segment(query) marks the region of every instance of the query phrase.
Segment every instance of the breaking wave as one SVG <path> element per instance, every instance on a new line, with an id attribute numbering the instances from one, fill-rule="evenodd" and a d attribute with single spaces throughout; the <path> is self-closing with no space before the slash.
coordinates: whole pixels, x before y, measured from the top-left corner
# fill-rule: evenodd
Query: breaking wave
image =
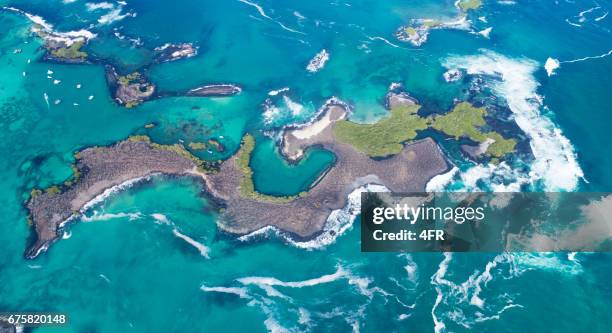
<path id="1" fill-rule="evenodd" d="M 153 176 L 155 176 L 155 174 L 148 176 L 144 177 L 140 177 L 128 180 L 120 184 L 111 187 L 107 189 L 101 194 L 97 196 L 82 206 L 81 213 L 83 213 L 87 211 L 91 208 L 101 203 L 112 195 L 130 188 L 139 182 L 149 180 Z"/>
<path id="2" fill-rule="evenodd" d="M 470 75 L 476 75 L 485 77 L 496 95 L 505 99 L 511 111 L 518 126 L 528 136 L 534 159 L 526 173 L 522 172 L 518 174 L 513 170 L 507 170 L 508 166 L 503 167 L 502 174 L 508 173 L 517 178 L 513 179 L 514 183 L 510 188 L 519 188 L 525 180 L 530 186 L 537 186 L 540 182 L 546 191 L 568 191 L 575 190 L 578 185 L 578 181 L 583 177 L 583 172 L 579 165 L 572 145 L 550 118 L 542 113 L 543 106 L 542 99 L 537 93 L 539 83 L 535 80 L 534 73 L 538 67 L 537 62 L 526 58 L 512 59 L 488 50 L 483 50 L 481 54 L 469 56 L 451 56 L 444 61 L 443 65 L 448 68 L 458 68 L 464 70 Z M 498 167 L 490 165 L 478 171 L 485 177 L 497 172 Z"/>
<path id="3" fill-rule="evenodd" d="M 348 196 L 347 204 L 344 208 L 332 211 L 328 217 L 323 230 L 318 236 L 313 239 L 304 241 L 295 240 L 288 234 L 272 226 L 267 226 L 246 235 L 239 237 L 238 240 L 243 241 L 248 241 L 255 238 L 266 237 L 274 235 L 282 239 L 293 246 L 304 249 L 318 249 L 326 247 L 334 243 L 338 237 L 342 235 L 351 228 L 356 217 L 359 215 L 361 207 L 361 192 L 387 192 L 389 191 L 385 186 L 373 184 L 367 184 L 353 190 Z"/>

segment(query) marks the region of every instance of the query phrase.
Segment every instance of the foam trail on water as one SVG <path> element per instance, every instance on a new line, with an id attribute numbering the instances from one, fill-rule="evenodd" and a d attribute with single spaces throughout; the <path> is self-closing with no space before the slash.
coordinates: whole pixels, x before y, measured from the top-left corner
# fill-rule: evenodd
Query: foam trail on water
<path id="1" fill-rule="evenodd" d="M 88 11 L 93 11 L 101 9 L 112 9 L 114 8 L 114 4 L 107 2 L 103 2 L 99 3 L 86 3 L 86 7 Z"/>
<path id="2" fill-rule="evenodd" d="M 444 252 L 444 259 L 440 263 L 438 269 L 434 274 L 431 279 L 431 284 L 435 286 L 437 294 L 435 302 L 431 310 L 432 319 L 434 324 L 434 332 L 439 333 L 443 331 L 446 327 L 443 321 L 438 318 L 436 314 L 436 310 L 442 301 L 443 297 L 443 293 L 440 287 L 442 285 L 448 285 L 452 286 L 452 283 L 444 278 L 448 269 L 448 265 L 452 259 L 452 254 Z"/>
<path id="3" fill-rule="evenodd" d="M 561 63 L 571 63 L 584 61 L 592 59 L 595 59 L 604 58 L 608 56 L 612 55 L 612 49 L 607 52 L 600 55 L 594 56 L 589 56 L 572 60 L 565 61 L 561 61 Z"/>
<path id="4" fill-rule="evenodd" d="M 202 256 L 208 259 L 210 258 L 209 255 L 210 250 L 207 246 L 180 232 L 175 228 L 174 230 L 173 228 L 173 234 L 177 237 L 183 240 L 194 247 L 199 251 Z"/>
<path id="5" fill-rule="evenodd" d="M 320 277 L 301 281 L 285 282 L 272 277 L 247 277 L 238 279 L 237 281 L 244 285 L 248 285 L 252 284 L 256 285 L 279 286 L 284 287 L 297 288 L 310 287 L 322 284 L 330 283 L 349 276 L 348 272 L 339 265 L 335 273 L 324 275 Z"/>
<path id="6" fill-rule="evenodd" d="M 104 221 L 119 218 L 127 218 L 131 221 L 142 217 L 142 214 L 138 213 L 106 213 L 100 214 L 96 211 L 92 216 L 87 216 L 83 215 L 81 218 L 81 221 L 86 222 L 91 222 Z"/>
<path id="7" fill-rule="evenodd" d="M 607 12 L 601 16 L 598 17 L 593 20 L 598 21 L 605 19 L 608 16 L 609 12 Z"/>
<path id="8" fill-rule="evenodd" d="M 529 182 L 532 186 L 541 181 L 546 191 L 570 191 L 576 189 L 579 179 L 583 177 L 583 172 L 579 165 L 573 148 L 569 141 L 556 126 L 551 119 L 541 113 L 542 106 L 542 98 L 536 93 L 539 83 L 535 80 L 534 73 L 538 67 L 537 62 L 526 58 L 512 59 L 488 50 L 483 50 L 481 54 L 469 56 L 451 56 L 444 61 L 444 66 L 448 68 L 459 68 L 465 70 L 468 74 L 485 76 L 493 79 L 488 82 L 491 86 L 495 94 L 505 99 L 519 128 L 526 134 L 529 139 L 534 161 L 529 167 Z"/>
<path id="9" fill-rule="evenodd" d="M 418 269 L 416 262 L 415 262 L 410 254 L 400 254 L 400 257 L 402 257 L 406 258 L 407 262 L 407 264 L 403 267 L 406 271 L 408 278 L 408 280 L 412 282 L 412 283 L 416 283 L 418 278 L 418 273 L 417 269 Z"/>
<path id="10" fill-rule="evenodd" d="M 159 224 L 168 225 L 174 225 L 168 218 L 166 215 L 159 213 L 154 213 L 150 215 L 155 221 L 155 223 Z"/>
<path id="11" fill-rule="evenodd" d="M 370 40 L 378 40 L 382 41 L 387 44 L 395 48 L 400 48 L 400 46 L 391 42 L 385 38 L 378 36 L 368 36 L 366 37 Z"/>
<path id="12" fill-rule="evenodd" d="M 241 298 L 250 298 L 250 297 L 247 293 L 247 292 L 246 288 L 228 287 L 210 287 L 203 285 L 199 288 L 205 292 L 215 292 L 220 293 L 233 294 L 238 296 Z"/>
<path id="13" fill-rule="evenodd" d="M 50 108 L 49 97 L 47 93 L 45 93 L 47 92 L 43 93 L 43 97 L 47 106 L 48 110 Z"/>
<path id="14" fill-rule="evenodd" d="M 262 6 L 256 3 L 246 0 L 237 0 L 240 2 L 246 4 L 255 8 L 261 16 L 276 23 L 282 28 L 287 31 L 300 34 L 304 34 L 303 32 L 292 29 L 284 25 L 283 23 L 273 19 L 273 18 L 266 14 Z"/>
<path id="15" fill-rule="evenodd" d="M 486 284 L 493 279 L 492 278 L 491 270 L 495 268 L 499 263 L 507 262 L 508 258 L 506 254 L 498 255 L 491 261 L 486 264 L 485 269 L 481 274 L 475 277 L 471 277 L 466 281 L 464 290 L 467 290 L 467 287 L 473 286 L 475 290 L 474 291 L 469 303 L 482 309 L 484 306 L 484 300 L 480 296 L 481 291 L 482 293 L 482 288 L 481 284 L 487 285 Z"/>

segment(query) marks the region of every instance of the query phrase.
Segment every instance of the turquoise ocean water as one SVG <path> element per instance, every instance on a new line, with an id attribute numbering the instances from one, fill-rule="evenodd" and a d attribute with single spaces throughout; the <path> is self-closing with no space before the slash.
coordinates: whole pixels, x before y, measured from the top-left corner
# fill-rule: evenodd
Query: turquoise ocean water
<path id="1" fill-rule="evenodd" d="M 110 196 L 69 227 L 63 239 L 34 261 L 22 257 L 31 237 L 24 205 L 32 188 L 43 188 L 70 178 L 74 151 L 93 145 L 106 145 L 138 132 L 163 143 L 219 140 L 227 149 L 223 152 L 195 151 L 200 158 L 228 158 L 237 148 L 243 133 L 254 133 L 258 143 L 251 161 L 256 189 L 265 193 L 285 195 L 302 191 L 334 162 L 333 153 L 312 149 L 299 165 L 289 165 L 280 156 L 274 140 L 283 125 L 308 121 L 328 98 L 335 96 L 353 106 L 352 120 L 370 122 L 386 115 L 382 100 L 391 82 L 400 82 L 423 105 L 422 114 L 445 112 L 458 99 L 490 105 L 496 128 L 519 139 L 519 150 L 506 167 L 475 165 L 462 157 L 455 142 L 435 136 L 458 170 L 443 189 L 612 191 L 612 147 L 607 142 L 612 116 L 609 100 L 612 45 L 611 1 L 484 1 L 483 7 L 469 13 L 472 28 L 432 30 L 426 43 L 417 48 L 392 36 L 398 27 L 416 18 L 453 19 L 458 13 L 452 1 L 145 1 L 107 2 L 106 8 L 93 9 L 91 0 L 57 1 L 0 1 L 4 5 L 42 17 L 58 31 L 87 29 L 97 34 L 85 49 L 99 61 L 85 66 L 43 62 L 40 40 L 30 33 L 30 19 L 6 9 L 0 12 L 0 217 L 0 311 L 64 311 L 70 313 L 71 325 L 63 329 L 39 328 L 33 332 L 118 332 L 185 331 L 190 332 L 405 331 L 502 331 L 609 332 L 612 305 L 611 258 L 608 254 L 384 254 L 359 252 L 359 228 L 350 228 L 325 247 L 304 249 L 271 232 L 244 241 L 216 230 L 215 213 L 197 184 L 187 179 L 157 177 Z M 103 63 L 111 63 L 124 73 L 142 69 L 162 92 L 172 93 L 209 83 L 236 83 L 244 88 L 240 95 L 230 98 L 169 97 L 151 101 L 131 110 L 116 106 L 105 83 Z M 166 43 L 190 42 L 199 47 L 197 57 L 151 66 L 153 49 Z M 304 66 L 323 48 L 330 52 L 330 60 L 319 73 L 308 73 Z M 458 68 L 467 74 L 458 82 L 446 83 L 442 75 L 448 68 Z M 560 66 L 549 76 L 544 66 L 548 58 L 559 59 Z M 179 236 L 186 236 L 209 248 L 205 254 Z M 268 92 L 288 87 L 288 91 L 271 97 Z M 491 27 L 488 38 L 478 33 Z"/>

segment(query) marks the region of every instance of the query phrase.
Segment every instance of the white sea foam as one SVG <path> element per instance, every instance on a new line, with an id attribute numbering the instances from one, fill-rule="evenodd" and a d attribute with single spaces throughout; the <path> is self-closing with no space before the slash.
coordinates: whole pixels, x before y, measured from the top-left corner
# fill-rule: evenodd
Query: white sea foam
<path id="1" fill-rule="evenodd" d="M 452 253 L 444 253 L 444 259 L 440 263 L 437 270 L 432 277 L 431 284 L 435 286 L 436 292 L 437 294 L 435 302 L 431 310 L 431 314 L 434 325 L 434 332 L 439 333 L 443 331 L 446 327 L 443 321 L 438 318 L 436 314 L 436 310 L 442 301 L 444 295 L 440 286 L 443 285 L 448 285 L 452 283 L 444 278 L 448 269 L 448 265 L 452 259 Z"/>
<path id="2" fill-rule="evenodd" d="M 140 177 L 128 180 L 122 183 L 107 189 L 102 193 L 83 205 L 80 211 L 82 214 L 94 206 L 98 205 L 112 195 L 125 190 L 142 181 L 149 180 L 151 176 Z"/>
<path id="3" fill-rule="evenodd" d="M 507 310 L 513 308 L 523 308 L 523 306 L 519 304 L 507 304 L 499 311 L 494 315 L 490 316 L 484 316 L 478 312 L 477 315 L 478 316 L 475 320 L 475 322 L 481 322 L 491 320 L 498 320 L 500 319 L 500 315 Z"/>
<path id="4" fill-rule="evenodd" d="M 245 0 L 237 0 L 240 2 L 244 3 L 253 7 L 257 9 L 257 10 L 261 16 L 268 19 L 272 19 L 271 17 L 267 15 L 262 7 L 256 3 Z"/>
<path id="5" fill-rule="evenodd" d="M 49 98 L 48 94 L 45 92 L 44 91 L 43 96 L 44 100 L 48 108 L 50 107 Z"/>
<path id="6" fill-rule="evenodd" d="M 107 2 L 102 2 L 98 3 L 86 3 L 86 7 L 88 11 L 93 11 L 102 9 L 109 10 L 107 9 L 112 9 L 114 8 L 114 4 Z"/>
<path id="7" fill-rule="evenodd" d="M 247 292 L 247 288 L 229 287 L 210 287 L 203 285 L 199 288 L 203 291 L 208 292 L 215 292 L 220 293 L 233 294 L 238 296 L 241 298 L 250 298 L 250 297 Z"/>
<path id="8" fill-rule="evenodd" d="M 451 170 L 443 174 L 437 175 L 430 179 L 426 185 L 426 192 L 443 192 L 447 185 L 450 184 L 455 176 L 459 171 L 459 170 L 455 165 Z"/>
<path id="9" fill-rule="evenodd" d="M 488 27 L 488 28 L 482 30 L 477 33 L 479 34 L 486 38 L 490 38 L 490 34 L 493 28 L 492 27 Z"/>
<path id="10" fill-rule="evenodd" d="M 555 74 L 555 70 L 559 68 L 561 64 L 581 62 L 584 61 L 604 58 L 612 55 L 612 49 L 600 55 L 593 56 L 589 56 L 575 59 L 571 60 L 561 61 L 557 59 L 549 57 L 546 61 L 544 67 L 549 77 L 550 76 Z"/>
<path id="11" fill-rule="evenodd" d="M 290 89 L 289 87 L 285 87 L 277 90 L 272 90 L 268 92 L 268 95 L 271 96 L 277 96 L 279 94 L 289 91 Z"/>
<path id="12" fill-rule="evenodd" d="M 309 311 L 303 308 L 299 308 L 298 311 L 299 314 L 298 323 L 302 325 L 309 325 L 311 320 L 311 316 Z"/>
<path id="13" fill-rule="evenodd" d="M 16 12 L 27 17 L 31 22 L 35 24 L 32 28 L 32 31 L 38 31 L 43 30 L 49 34 L 44 38 L 51 40 L 62 42 L 69 46 L 75 42 L 80 40 L 84 42 L 96 37 L 96 34 L 84 29 L 74 31 L 62 32 L 55 31 L 52 24 L 48 23 L 41 17 L 13 7 L 3 7 L 3 9 Z"/>
<path id="14" fill-rule="evenodd" d="M 294 16 L 296 16 L 298 19 L 303 20 L 307 18 L 300 13 L 301 12 L 295 11 L 293 12 Z"/>
<path id="15" fill-rule="evenodd" d="M 593 56 L 589 56 L 581 58 L 570 60 L 565 61 L 561 61 L 561 63 L 572 63 L 586 61 L 586 60 L 599 59 L 607 57 L 611 55 L 612 55 L 612 49 L 600 55 Z"/>
<path id="16" fill-rule="evenodd" d="M 105 221 L 113 219 L 124 218 L 128 218 L 130 221 L 142 218 L 142 213 L 127 213 L 123 212 L 117 213 L 99 213 L 98 211 L 94 211 L 93 215 L 89 216 L 83 215 L 80 219 L 84 222 L 90 222 Z"/>
<path id="17" fill-rule="evenodd" d="M 303 241 L 295 240 L 289 235 L 272 226 L 266 226 L 246 235 L 239 237 L 238 240 L 243 241 L 249 241 L 256 238 L 263 237 L 268 237 L 273 235 L 282 239 L 293 246 L 304 249 L 319 249 L 324 248 L 334 243 L 338 237 L 342 235 L 351 228 L 355 218 L 360 214 L 361 198 L 361 192 L 390 192 L 387 188 L 381 185 L 371 184 L 366 184 L 352 191 L 348 196 L 347 204 L 344 208 L 332 211 L 328 217 L 323 230 L 320 235 L 311 240 Z"/>
<path id="18" fill-rule="evenodd" d="M 586 20 L 585 14 L 590 13 L 596 10 L 601 8 L 600 6 L 597 6 L 590 8 L 586 10 L 580 12 L 577 17 L 578 17 L 580 22 L 585 22 Z"/>
<path id="19" fill-rule="evenodd" d="M 397 319 L 398 321 L 402 321 L 410 317 L 412 315 L 408 314 L 400 314 Z"/>
<path id="20" fill-rule="evenodd" d="M 98 276 L 105 281 L 105 282 L 110 284 L 111 282 L 111 281 L 108 277 L 103 274 L 99 274 Z"/>
<path id="21" fill-rule="evenodd" d="M 125 18 L 126 17 L 131 16 L 131 14 L 130 13 L 124 14 L 122 14 L 122 8 L 116 8 L 103 15 L 98 19 L 98 23 L 102 25 L 107 25 L 116 22 Z"/>
<path id="22" fill-rule="evenodd" d="M 207 246 L 180 232 L 175 228 L 174 230 L 173 228 L 173 234 L 177 237 L 183 240 L 194 247 L 199 251 L 202 256 L 208 259 L 210 258 L 209 254 L 210 250 Z"/>
<path id="23" fill-rule="evenodd" d="M 479 296 L 482 291 L 483 285 L 486 286 L 488 282 L 492 280 L 491 270 L 501 263 L 504 263 L 508 261 L 508 254 L 499 254 L 491 261 L 487 263 L 484 270 L 481 274 L 472 276 L 464 283 L 465 285 L 464 290 L 466 290 L 470 287 L 474 287 L 474 291 L 470 299 L 470 304 L 478 307 L 482 309 L 484 306 L 485 301 Z"/>
<path id="24" fill-rule="evenodd" d="M 324 49 L 319 52 L 311 59 L 306 67 L 307 71 L 314 73 L 320 71 L 325 65 L 330 58 L 330 56 L 329 52 L 325 49 Z"/>
<path id="25" fill-rule="evenodd" d="M 254 2 L 253 2 L 246 0 L 237 0 L 240 2 L 246 4 L 255 8 L 261 16 L 278 24 L 283 29 L 291 32 L 300 34 L 304 34 L 304 33 L 288 27 L 281 22 L 274 19 L 268 15 L 266 13 L 262 6 Z"/>
<path id="26" fill-rule="evenodd" d="M 416 283 L 418 278 L 418 273 L 417 269 L 418 269 L 416 262 L 415 262 L 410 254 L 400 254 L 400 256 L 406 258 L 407 262 L 407 264 L 403 267 L 406 271 L 409 282 L 410 280 L 412 283 Z"/>
<path id="27" fill-rule="evenodd" d="M 262 114 L 264 122 L 264 123 L 268 125 L 273 123 L 279 119 L 282 113 L 281 109 L 274 105 L 270 103 L 266 103 L 265 105 L 264 103 L 264 113 Z"/>
<path id="28" fill-rule="evenodd" d="M 342 266 L 338 266 L 336 272 L 326 275 L 311 279 L 300 281 L 295 281 L 287 282 L 271 277 L 251 277 L 239 278 L 237 281 L 244 285 L 258 285 L 277 286 L 293 288 L 299 288 L 316 286 L 317 285 L 330 283 L 349 276 L 348 272 Z"/>
<path id="29" fill-rule="evenodd" d="M 519 275 L 527 271 L 536 269 L 556 272 L 571 275 L 577 275 L 583 273 L 583 268 L 579 261 L 561 260 L 558 253 L 549 252 L 547 253 L 516 253 L 513 257 L 517 266 L 516 270 L 516 274 Z"/>
<path id="30" fill-rule="evenodd" d="M 150 215 L 155 221 L 155 223 L 160 224 L 172 226 L 175 224 L 173 223 L 172 223 L 166 215 L 159 213 L 154 213 Z"/>
<path id="31" fill-rule="evenodd" d="M 559 60 L 552 58 L 548 57 L 546 61 L 544 67 L 549 77 L 555 74 L 555 70 L 560 67 L 560 63 Z"/>
<path id="32" fill-rule="evenodd" d="M 495 79 L 490 82 L 495 93 L 506 100 L 518 126 L 529 138 L 534 160 L 530 166 L 529 180 L 532 185 L 541 180 L 546 191 L 570 191 L 576 189 L 579 179 L 583 177 L 583 173 L 578 163 L 572 146 L 569 141 L 555 125 L 551 119 L 541 114 L 542 104 L 542 98 L 537 95 L 538 82 L 534 79 L 534 73 L 537 68 L 537 63 L 529 59 L 512 59 L 491 51 L 483 50 L 480 55 L 468 56 L 455 56 L 447 58 L 444 64 L 446 68 L 463 68 L 468 74 L 485 76 Z"/>
<path id="33" fill-rule="evenodd" d="M 564 20 L 569 24 L 576 27 L 582 27 L 582 25 L 572 22 L 568 19 Z"/>
<path id="34" fill-rule="evenodd" d="M 284 97 L 283 95 L 283 100 L 286 106 L 291 112 L 292 116 L 299 116 L 304 110 L 305 109 L 303 105 L 293 101 L 291 98 L 285 95 Z"/>
<path id="35" fill-rule="evenodd" d="M 378 40 L 382 41 L 387 44 L 393 47 L 397 48 L 401 47 L 400 46 L 391 42 L 385 38 L 378 36 L 368 36 L 366 37 L 370 40 Z"/>
<path id="36" fill-rule="evenodd" d="M 605 12 L 604 14 L 600 16 L 595 18 L 594 20 L 596 21 L 600 21 L 604 19 L 608 16 L 609 12 Z"/>
<path id="37" fill-rule="evenodd" d="M 300 248 L 310 249 L 326 247 L 334 243 L 337 238 L 342 235 L 351 228 L 356 217 L 359 215 L 361 207 L 361 192 L 390 192 L 385 186 L 374 184 L 366 184 L 352 191 L 348 196 L 347 204 L 344 208 L 332 211 L 328 217 L 323 231 L 319 236 L 312 240 L 301 242 L 291 242 L 291 244 Z"/>

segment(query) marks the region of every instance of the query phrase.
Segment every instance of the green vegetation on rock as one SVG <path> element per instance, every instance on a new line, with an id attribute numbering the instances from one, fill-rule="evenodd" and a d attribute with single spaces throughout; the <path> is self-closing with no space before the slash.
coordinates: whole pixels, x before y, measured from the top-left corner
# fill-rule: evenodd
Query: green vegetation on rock
<path id="1" fill-rule="evenodd" d="M 124 76 L 120 76 L 117 78 L 117 82 L 121 85 L 126 86 L 141 78 L 141 74 L 137 72 L 134 72 Z"/>
<path id="2" fill-rule="evenodd" d="M 57 194 L 61 193 L 61 190 L 59 186 L 55 185 L 46 189 L 45 192 L 49 194 Z"/>
<path id="3" fill-rule="evenodd" d="M 410 38 L 414 38 L 417 34 L 417 31 L 412 27 L 406 27 L 405 30 L 408 35 Z"/>
<path id="4" fill-rule="evenodd" d="M 305 196 L 307 192 L 302 192 L 296 196 L 275 196 L 267 195 L 257 192 L 255 189 L 253 181 L 253 172 L 250 166 L 250 161 L 251 155 L 255 147 L 255 140 L 251 135 L 247 134 L 243 138 L 241 146 L 235 158 L 235 166 L 242 174 L 242 178 L 240 184 L 240 194 L 242 197 L 252 199 L 258 201 L 276 203 L 280 204 L 290 202 L 298 197 Z"/>
<path id="5" fill-rule="evenodd" d="M 422 27 L 429 28 L 433 28 L 442 25 L 443 22 L 433 19 L 424 19 L 422 23 Z"/>
<path id="6" fill-rule="evenodd" d="M 438 116 L 433 117 L 430 121 L 431 127 L 457 139 L 462 137 L 466 137 L 476 142 L 483 143 L 488 139 L 494 141 L 487 147 L 486 154 L 496 157 L 501 157 L 513 151 L 516 144 L 515 139 L 506 139 L 496 132 L 482 132 L 480 128 L 486 124 L 485 119 L 486 111 L 485 107 L 477 108 L 466 102 L 463 102 L 456 105 L 451 112 Z"/>
<path id="7" fill-rule="evenodd" d="M 207 145 L 205 143 L 201 142 L 190 142 L 188 145 L 190 149 L 195 150 L 202 150 L 206 149 Z"/>
<path id="8" fill-rule="evenodd" d="M 172 151 L 183 157 L 187 158 L 191 160 L 196 164 L 199 171 L 205 173 L 209 173 L 218 171 L 218 163 L 206 161 L 199 158 L 194 155 L 190 152 L 183 146 L 179 144 L 165 145 L 156 143 L 151 141 L 149 137 L 145 135 L 134 135 L 136 136 L 131 136 L 127 139 L 131 141 L 141 142 L 145 142 L 149 144 L 153 149 L 156 149 Z"/>
<path id="9" fill-rule="evenodd" d="M 420 117 L 417 113 L 419 105 L 412 105 L 398 107 L 391 109 L 388 117 L 380 120 L 376 123 L 372 124 L 360 124 L 345 120 L 337 122 L 334 127 L 334 133 L 337 140 L 351 145 L 357 149 L 372 157 L 382 157 L 397 154 L 402 150 L 404 142 L 414 139 L 417 135 L 416 131 L 427 129 L 427 119 Z"/>
<path id="10" fill-rule="evenodd" d="M 83 59 L 87 57 L 87 53 L 80 50 L 83 45 L 84 45 L 84 41 L 77 41 L 68 47 L 64 47 L 50 50 L 51 55 L 56 58 L 69 59 Z"/>
<path id="11" fill-rule="evenodd" d="M 459 0 L 458 5 L 461 10 L 465 11 L 470 10 L 474 10 L 480 8 L 482 5 L 482 0 Z"/>
<path id="12" fill-rule="evenodd" d="M 64 187 L 69 187 L 76 183 L 81 176 L 81 172 L 80 172 L 75 164 L 71 164 L 70 168 L 71 167 L 73 175 L 72 175 L 70 179 L 66 180 L 64 183 Z M 75 158 L 79 158 L 76 156 L 75 154 Z"/>

